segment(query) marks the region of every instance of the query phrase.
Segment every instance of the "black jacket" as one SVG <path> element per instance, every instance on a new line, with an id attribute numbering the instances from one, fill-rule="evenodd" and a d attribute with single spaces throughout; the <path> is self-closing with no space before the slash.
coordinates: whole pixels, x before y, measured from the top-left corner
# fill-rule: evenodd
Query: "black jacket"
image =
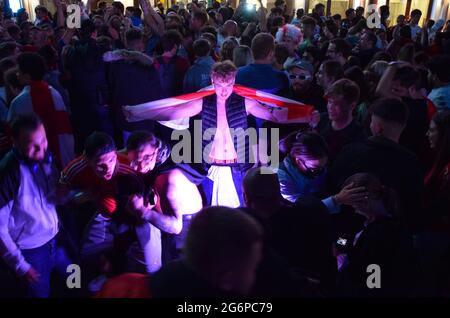
<path id="1" fill-rule="evenodd" d="M 422 213 L 420 208 L 423 189 L 423 171 L 416 156 L 407 149 L 392 141 L 386 138 L 377 136 L 378 137 L 370 137 L 367 141 L 350 144 L 343 149 L 336 159 L 330 171 L 330 177 L 335 191 L 339 190 L 346 179 L 354 174 L 363 172 L 372 174 L 379 178 L 382 184 L 396 190 L 399 195 L 402 207 L 404 213 L 403 217 L 411 230 L 416 231 L 423 219 Z"/>

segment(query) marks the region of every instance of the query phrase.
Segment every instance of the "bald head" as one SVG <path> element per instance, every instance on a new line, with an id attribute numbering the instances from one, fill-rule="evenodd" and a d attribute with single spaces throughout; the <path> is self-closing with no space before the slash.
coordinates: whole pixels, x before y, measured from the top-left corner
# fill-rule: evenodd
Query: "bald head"
<path id="1" fill-rule="evenodd" d="M 258 167 L 251 169 L 247 172 L 243 181 L 243 188 L 246 205 L 251 208 L 259 210 L 264 207 L 268 209 L 273 209 L 274 205 L 279 205 L 281 195 L 278 177 L 276 173 L 267 173 L 267 169 L 263 171 L 264 168 Z"/>

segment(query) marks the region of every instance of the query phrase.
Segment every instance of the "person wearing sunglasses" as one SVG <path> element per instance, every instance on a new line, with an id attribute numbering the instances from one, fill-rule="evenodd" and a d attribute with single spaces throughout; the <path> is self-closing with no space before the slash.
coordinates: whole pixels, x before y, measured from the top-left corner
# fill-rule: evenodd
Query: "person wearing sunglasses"
<path id="1" fill-rule="evenodd" d="M 315 133 L 309 133 L 293 132 L 284 139 L 280 141 L 280 150 L 287 155 L 279 167 L 278 174 L 282 196 L 289 201 L 294 202 L 301 197 L 311 195 L 317 197 L 324 197 L 326 190 L 326 166 L 328 162 L 328 151 L 327 146 L 323 138 L 319 135 Z"/>
<path id="2" fill-rule="evenodd" d="M 314 89 L 314 80 L 313 82 L 314 67 L 311 63 L 301 60 L 303 61 L 297 61 L 289 65 L 287 69 L 292 95 L 292 98 L 306 104 L 315 105 L 323 98 L 317 94 L 318 89 Z"/>
<path id="3" fill-rule="evenodd" d="M 293 132 L 284 139 L 280 141 L 280 151 L 287 154 L 285 158 L 279 167 L 278 174 L 280 189 L 283 198 L 293 203 L 299 200 L 310 197 L 315 197 L 321 200 L 331 214 L 340 212 L 341 205 L 350 205 L 356 200 L 364 199 L 367 195 L 366 190 L 361 187 L 356 187 L 352 184 L 347 185 L 338 193 L 334 195 L 329 195 L 327 182 L 328 176 L 328 147 L 323 137 L 316 133 L 312 132 Z"/>

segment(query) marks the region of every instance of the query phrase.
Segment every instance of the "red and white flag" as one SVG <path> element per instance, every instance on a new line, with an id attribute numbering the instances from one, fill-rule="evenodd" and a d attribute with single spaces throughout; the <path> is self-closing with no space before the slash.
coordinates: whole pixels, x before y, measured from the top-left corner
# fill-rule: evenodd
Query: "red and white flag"
<path id="1" fill-rule="evenodd" d="M 234 85 L 233 92 L 246 98 L 255 100 L 269 107 L 280 108 L 288 108 L 288 119 L 293 121 L 297 120 L 310 118 L 314 110 L 314 106 L 310 105 L 306 105 L 297 101 L 275 95 L 258 90 L 239 85 Z M 203 90 L 193 93 L 186 94 L 168 98 L 132 106 L 124 106 L 123 109 L 127 116 L 127 120 L 131 122 L 140 121 L 149 117 L 146 115 L 158 109 L 171 108 L 192 101 L 204 98 L 215 93 L 215 91 L 211 85 Z M 160 122 L 163 124 L 175 129 L 185 129 L 186 121 L 181 120 L 181 121 Z"/>

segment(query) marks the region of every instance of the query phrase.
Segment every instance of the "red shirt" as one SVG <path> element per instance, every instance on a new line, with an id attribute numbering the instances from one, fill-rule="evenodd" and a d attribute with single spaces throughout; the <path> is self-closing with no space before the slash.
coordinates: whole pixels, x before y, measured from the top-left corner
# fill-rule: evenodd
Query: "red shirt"
<path id="1" fill-rule="evenodd" d="M 136 175 L 134 171 L 128 166 L 122 163 L 118 160 L 115 171 L 112 178 L 109 180 L 105 180 L 97 176 L 92 168 L 88 164 L 85 156 L 80 156 L 68 164 L 62 173 L 61 179 L 61 183 L 66 184 L 73 188 L 93 193 L 97 198 L 98 212 L 107 217 L 111 216 L 117 210 L 117 177 L 124 174 L 131 174 Z"/>

